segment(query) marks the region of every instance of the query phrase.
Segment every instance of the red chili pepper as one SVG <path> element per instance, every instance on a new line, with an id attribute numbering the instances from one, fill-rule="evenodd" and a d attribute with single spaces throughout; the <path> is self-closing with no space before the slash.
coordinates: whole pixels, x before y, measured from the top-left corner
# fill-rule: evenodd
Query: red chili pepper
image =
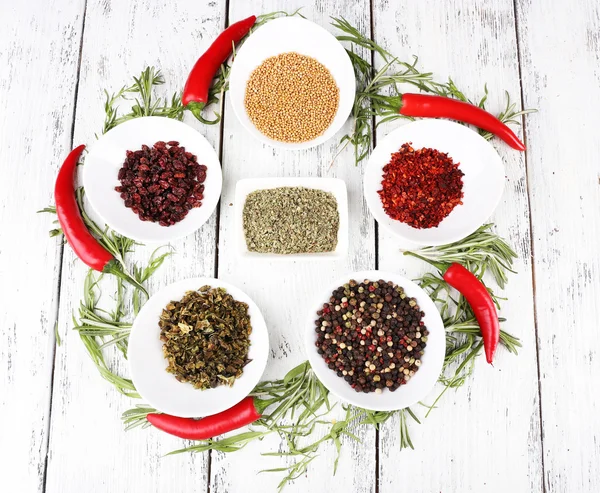
<path id="1" fill-rule="evenodd" d="M 230 408 L 217 414 L 200 419 L 178 417 L 166 414 L 151 413 L 147 415 L 147 420 L 155 427 L 167 433 L 181 438 L 193 440 L 206 440 L 252 423 L 260 418 L 263 411 L 273 401 L 246 397 L 242 401 Z"/>
<path id="2" fill-rule="evenodd" d="M 191 103 L 199 103 L 203 105 L 207 104 L 209 96 L 209 89 L 213 79 L 222 63 L 225 62 L 232 52 L 234 44 L 236 44 L 245 36 L 256 22 L 256 16 L 253 15 L 243 20 L 237 22 L 231 25 L 221 33 L 208 49 L 197 61 L 191 71 L 186 82 L 182 96 L 182 103 L 186 106 Z"/>
<path id="3" fill-rule="evenodd" d="M 491 364 L 499 341 L 500 334 L 499 321 L 496 307 L 488 291 L 482 282 L 472 273 L 460 264 L 453 263 L 446 271 L 443 275 L 444 280 L 451 286 L 458 290 L 466 299 L 471 307 L 479 325 L 483 340 L 486 357 L 487 362 Z"/>
<path id="4" fill-rule="evenodd" d="M 402 95 L 399 113 L 406 116 L 420 117 L 447 118 L 456 120 L 471 124 L 488 131 L 499 137 L 515 150 L 525 151 L 525 146 L 511 129 L 490 113 L 472 104 L 446 97 L 434 95 L 406 93 Z"/>
<path id="5" fill-rule="evenodd" d="M 55 197 L 56 211 L 59 222 L 66 239 L 79 259 L 92 269 L 106 273 L 111 273 L 133 284 L 147 294 L 146 290 L 139 283 L 123 272 L 113 255 L 104 248 L 88 230 L 81 215 L 74 190 L 74 180 L 79 158 L 86 145 L 80 145 L 70 152 L 60 169 L 55 184 Z"/>

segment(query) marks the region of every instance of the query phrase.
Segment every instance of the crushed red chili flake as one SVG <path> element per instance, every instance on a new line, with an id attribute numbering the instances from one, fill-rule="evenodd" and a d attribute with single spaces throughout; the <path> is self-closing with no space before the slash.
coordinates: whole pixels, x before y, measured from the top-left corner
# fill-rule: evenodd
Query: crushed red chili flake
<path id="1" fill-rule="evenodd" d="M 157 141 L 152 148 L 143 144 L 141 150 L 126 151 L 126 159 L 117 176 L 122 186 L 114 187 L 124 201 L 126 207 L 130 208 L 144 221 L 158 222 L 162 226 L 170 226 L 182 220 L 192 208 L 200 207 L 202 203 L 207 167 L 198 163 L 195 155 L 189 152 L 176 141 Z"/>
<path id="2" fill-rule="evenodd" d="M 413 149 L 410 143 L 404 143 L 399 151 L 393 154 L 390 161 L 383 169 L 382 190 L 378 191 L 385 211 L 388 216 L 419 229 L 437 227 L 444 218 L 448 216 L 457 205 L 462 204 L 463 194 L 462 190 L 464 173 L 458 169 L 459 163 L 454 163 L 451 157 L 447 154 L 431 148 Z"/>

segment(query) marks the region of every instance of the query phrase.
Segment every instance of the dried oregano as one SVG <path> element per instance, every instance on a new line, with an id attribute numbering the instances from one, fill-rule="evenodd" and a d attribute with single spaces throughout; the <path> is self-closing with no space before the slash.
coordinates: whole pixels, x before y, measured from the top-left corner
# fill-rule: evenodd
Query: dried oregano
<path id="1" fill-rule="evenodd" d="M 163 343 L 163 353 L 169 364 L 166 371 L 174 374 L 178 381 L 192 383 L 195 388 L 202 389 L 214 388 L 220 385 L 233 385 L 234 381 L 242 375 L 244 366 L 248 363 L 249 337 L 252 329 L 247 304 L 236 300 L 222 288 L 214 288 L 204 286 L 197 291 L 188 291 L 180 301 L 172 301 L 164 308 L 159 322 L 160 338 Z"/>
<path id="2" fill-rule="evenodd" d="M 243 212 L 243 227 L 248 250 L 252 252 L 286 254 L 330 252 L 335 250 L 338 240 L 339 218 L 337 202 L 333 194 L 325 191 L 300 187 L 281 187 L 272 189 L 258 190 L 251 193 L 247 196 Z"/>

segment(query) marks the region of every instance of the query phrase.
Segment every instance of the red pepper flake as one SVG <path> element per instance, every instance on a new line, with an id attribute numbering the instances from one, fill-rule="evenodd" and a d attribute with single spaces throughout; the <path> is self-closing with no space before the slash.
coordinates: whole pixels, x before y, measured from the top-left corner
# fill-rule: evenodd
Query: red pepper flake
<path id="1" fill-rule="evenodd" d="M 448 216 L 457 205 L 462 204 L 463 194 L 462 190 L 464 173 L 458 169 L 459 163 L 454 163 L 451 157 L 447 154 L 431 148 L 413 149 L 410 143 L 404 143 L 399 151 L 393 154 L 390 161 L 383 169 L 382 190 L 378 191 L 386 214 L 391 218 L 410 225 L 418 229 L 437 227 L 444 218 Z"/>

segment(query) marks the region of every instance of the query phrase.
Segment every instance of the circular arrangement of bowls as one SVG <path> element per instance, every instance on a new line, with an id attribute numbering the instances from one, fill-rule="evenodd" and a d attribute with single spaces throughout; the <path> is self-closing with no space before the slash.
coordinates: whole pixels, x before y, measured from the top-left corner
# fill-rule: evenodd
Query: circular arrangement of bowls
<path id="1" fill-rule="evenodd" d="M 215 209 L 220 197 L 222 185 L 222 174 L 218 155 L 204 136 L 191 127 L 179 121 L 164 117 L 141 117 L 122 123 L 99 138 L 86 157 L 83 169 L 83 182 L 90 204 L 103 221 L 120 234 L 141 242 L 163 242 L 177 239 L 193 233 L 207 221 Z M 204 196 L 201 207 L 192 209 L 183 220 L 171 226 L 163 227 L 156 222 L 142 221 L 131 209 L 126 207 L 115 187 L 120 185 L 118 173 L 125 160 L 127 150 L 139 150 L 143 144 L 151 147 L 157 141 L 176 141 L 188 151 L 196 155 L 199 163 L 207 166 Z"/>
<path id="2" fill-rule="evenodd" d="M 304 149 L 316 146 L 330 139 L 346 122 L 353 106 L 355 94 L 355 77 L 352 64 L 345 50 L 333 35 L 315 23 L 296 17 L 284 17 L 271 21 L 257 29 L 244 43 L 235 57 L 231 70 L 229 95 L 234 111 L 242 125 L 257 139 L 270 145 L 290 149 Z M 286 143 L 271 139 L 259 131 L 252 122 L 247 114 L 244 103 L 246 84 L 253 70 L 268 58 L 287 52 L 294 52 L 314 58 L 329 70 L 339 89 L 339 105 L 335 116 L 331 124 L 323 134 L 312 140 L 299 143 Z"/>
<path id="3" fill-rule="evenodd" d="M 397 274 L 379 271 L 362 271 L 349 274 L 329 285 L 310 307 L 306 323 L 305 343 L 309 361 L 319 380 L 334 394 L 344 401 L 365 409 L 384 411 L 403 409 L 424 399 L 436 383 L 442 370 L 446 346 L 444 325 L 435 304 L 417 284 Z M 267 327 L 258 307 L 243 291 L 225 282 L 211 278 L 191 278 L 166 286 L 149 299 L 135 319 L 129 339 L 128 359 L 133 383 L 144 400 L 161 412 L 182 417 L 201 417 L 215 414 L 230 408 L 248 395 L 260 380 L 268 360 L 269 344 Z M 504 185 L 504 171 L 500 157 L 493 147 L 477 133 L 467 127 L 445 120 L 421 120 L 401 126 L 381 140 L 371 154 L 364 176 L 364 194 L 370 211 L 381 226 L 407 242 L 420 245 L 441 245 L 462 239 L 473 232 L 489 218 L 500 200 Z M 120 234 L 141 242 L 165 242 L 191 234 L 204 224 L 216 208 L 222 189 L 222 172 L 217 153 L 202 135 L 184 123 L 164 117 L 142 117 L 119 125 L 104 135 L 94 144 L 86 158 L 83 170 L 83 184 L 92 207 L 105 223 Z M 355 94 L 355 77 L 352 64 L 345 50 L 332 34 L 316 24 L 296 17 L 274 19 L 258 29 L 247 40 L 236 55 L 231 71 L 229 95 L 234 111 L 242 125 L 257 139 L 272 146 L 290 149 L 304 149 L 316 146 L 331 138 L 345 123 L 353 106 Z M 425 315 L 423 321 L 429 333 L 421 365 L 412 378 L 394 392 L 385 389 L 380 394 L 357 392 L 342 378 L 329 368 L 315 346 L 317 311 L 330 299 L 332 291 L 351 280 L 383 279 L 401 286 L 409 297 L 414 297 Z M 161 313 L 170 301 L 182 299 L 186 292 L 206 285 L 225 288 L 237 301 L 248 303 L 252 330 L 250 337 L 249 362 L 233 385 L 204 390 L 195 389 L 192 384 L 179 382 L 174 375 L 166 371 L 168 364 L 163 355 L 159 324 Z M 300 143 L 286 143 L 270 139 L 259 131 L 249 118 L 244 104 L 246 85 L 252 72 L 268 58 L 287 52 L 294 52 L 314 58 L 329 70 L 339 89 L 339 105 L 333 121 L 323 134 L 312 140 Z M 157 141 L 176 141 L 196 156 L 199 163 L 208 166 L 202 207 L 192 209 L 184 219 L 169 227 L 141 220 L 131 209 L 126 207 L 115 187 L 119 186 L 118 173 L 126 158 L 126 150 L 136 151 L 144 144 L 150 147 Z M 381 188 L 384 167 L 405 142 L 416 149 L 427 147 L 448 154 L 463 173 L 463 204 L 456 207 L 436 228 L 418 229 L 390 218 L 384 211 L 378 192 Z M 254 189 L 278 186 L 321 186 L 335 194 L 342 210 L 338 250 L 320 258 L 344 257 L 348 241 L 347 199 L 345 185 L 341 180 L 274 178 L 258 180 L 240 180 L 236 188 L 237 247 L 242 257 L 261 258 L 247 252 L 241 227 L 242 206 L 247 194 Z M 298 255 L 291 260 L 313 257 Z"/>
<path id="4" fill-rule="evenodd" d="M 389 411 L 401 409 L 412 405 L 426 397 L 437 381 L 443 366 L 446 344 L 444 325 L 436 307 L 425 291 L 413 282 L 397 274 L 380 271 L 362 271 L 349 274 L 329 285 L 310 307 L 306 323 L 305 344 L 310 364 L 318 378 L 328 390 L 344 401 L 362 408 L 378 411 Z M 421 366 L 409 382 L 401 386 L 394 392 L 384 390 L 381 394 L 356 392 L 347 382 L 328 367 L 322 356 L 318 354 L 316 346 L 315 321 L 318 317 L 316 314 L 330 298 L 333 291 L 350 280 L 354 279 L 359 282 L 365 279 L 390 281 L 403 288 L 407 296 L 416 298 L 418 305 L 425 314 L 423 321 L 429 332 Z"/>
<path id="5" fill-rule="evenodd" d="M 210 278 L 191 278 L 168 285 L 151 297 L 140 311 L 134 322 L 129 339 L 128 356 L 131 377 L 136 388 L 146 402 L 161 412 L 182 417 L 202 417 L 218 413 L 231 407 L 248 395 L 260 380 L 267 362 L 269 351 L 269 341 L 267 328 L 260 310 L 250 297 L 238 288 L 221 280 Z M 198 289 L 206 285 L 225 288 L 234 299 L 248 304 L 252 328 L 248 358 L 251 360 L 244 368 L 242 376 L 236 380 L 232 386 L 219 386 L 213 389 L 201 390 L 195 389 L 191 384 L 177 381 L 174 375 L 166 371 L 167 361 L 163 355 L 159 324 L 160 316 L 164 307 L 172 300 L 180 300 L 187 291 Z"/>
<path id="6" fill-rule="evenodd" d="M 471 234 L 491 216 L 499 202 L 504 188 L 505 174 L 501 159 L 494 147 L 476 132 L 460 124 L 445 120 L 420 120 L 402 126 L 391 132 L 379 142 L 371 155 L 364 174 L 364 188 L 365 198 L 370 211 L 381 226 L 393 234 L 407 241 L 420 245 L 440 245 L 457 241 Z M 418 229 L 389 217 L 383 208 L 378 192 L 381 188 L 384 166 L 390 161 L 391 155 L 399 150 L 402 145 L 410 142 L 414 149 L 428 147 L 447 154 L 456 162 L 460 163 L 459 169 L 463 172 L 463 204 L 458 206 L 436 227 L 425 229 Z"/>

